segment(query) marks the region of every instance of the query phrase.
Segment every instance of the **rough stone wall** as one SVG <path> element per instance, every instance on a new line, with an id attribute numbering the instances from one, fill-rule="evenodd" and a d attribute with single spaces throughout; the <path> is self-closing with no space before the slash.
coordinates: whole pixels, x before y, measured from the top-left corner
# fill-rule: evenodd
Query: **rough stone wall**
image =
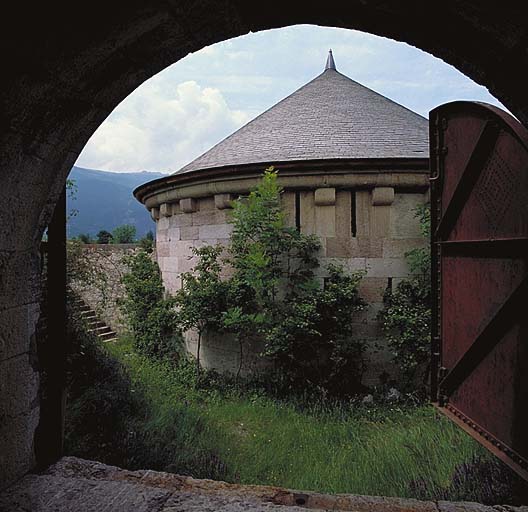
<path id="1" fill-rule="evenodd" d="M 124 256 L 133 254 L 139 249 L 137 244 L 87 244 L 82 247 L 82 257 L 85 264 L 90 266 L 95 274 L 93 283 L 79 282 L 72 282 L 72 289 L 96 312 L 100 319 L 117 332 L 121 333 L 127 330 L 125 319 L 117 302 L 124 297 L 125 290 L 121 280 L 127 270 L 126 266 L 122 261 Z"/>
<path id="2" fill-rule="evenodd" d="M 377 316 L 383 305 L 383 296 L 388 286 L 395 287 L 409 272 L 405 259 L 405 252 L 426 244 L 421 235 L 419 222 L 414 213 L 415 207 L 427 201 L 423 192 L 400 192 L 388 187 L 379 187 L 368 190 L 337 190 L 333 188 L 284 192 L 282 198 L 287 224 L 295 226 L 296 195 L 300 200 L 300 228 L 302 233 L 318 235 L 323 245 L 319 255 L 321 265 L 317 272 L 322 282 L 326 275 L 325 268 L 330 263 L 341 263 L 348 271 L 363 271 L 365 275 L 361 282 L 360 294 L 370 304 L 365 311 L 358 313 L 354 325 L 358 338 L 367 341 L 367 371 L 362 381 L 368 386 L 380 383 L 380 375 L 386 373 L 394 378 L 395 372 Z M 181 273 L 191 270 L 196 262 L 191 249 L 208 244 L 228 244 L 232 226 L 228 223 L 229 210 L 227 204 L 215 196 L 166 204 L 157 214 L 157 256 L 167 290 L 172 294 L 181 287 Z M 207 333 L 202 337 L 200 360 L 204 366 L 222 371 L 236 372 L 239 366 L 239 346 L 230 336 Z M 254 343 L 247 346 L 243 355 L 243 373 L 259 370 L 267 365 L 258 355 L 262 347 Z M 186 335 L 187 350 L 194 355 L 197 351 L 197 334 L 189 331 Z"/>

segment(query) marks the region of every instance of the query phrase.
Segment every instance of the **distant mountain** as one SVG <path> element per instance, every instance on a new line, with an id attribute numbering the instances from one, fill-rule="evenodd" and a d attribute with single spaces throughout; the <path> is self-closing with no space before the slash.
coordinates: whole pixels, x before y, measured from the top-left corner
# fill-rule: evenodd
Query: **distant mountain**
<path id="1" fill-rule="evenodd" d="M 69 176 L 75 183 L 77 189 L 73 197 L 67 197 L 67 211 L 78 210 L 77 214 L 68 221 L 67 229 L 69 237 L 74 237 L 83 232 L 94 237 L 101 230 L 112 231 L 115 227 L 125 224 L 130 224 L 136 226 L 138 239 L 142 237 L 150 230 L 155 231 L 155 224 L 152 220 L 148 211 L 134 197 L 132 193 L 136 187 L 149 181 L 163 177 L 163 173 L 149 172 L 119 173 L 73 167 Z"/>

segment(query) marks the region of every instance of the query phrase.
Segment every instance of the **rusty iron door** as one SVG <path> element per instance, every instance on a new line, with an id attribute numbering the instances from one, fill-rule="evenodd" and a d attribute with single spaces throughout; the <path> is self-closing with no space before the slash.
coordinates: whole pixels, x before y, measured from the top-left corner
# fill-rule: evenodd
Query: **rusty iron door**
<path id="1" fill-rule="evenodd" d="M 430 113 L 432 249 L 433 318 L 432 349 L 432 400 L 441 411 L 521 475 L 528 480 L 528 131 L 510 115 L 493 106 L 471 102 L 454 102 L 439 107 Z"/>

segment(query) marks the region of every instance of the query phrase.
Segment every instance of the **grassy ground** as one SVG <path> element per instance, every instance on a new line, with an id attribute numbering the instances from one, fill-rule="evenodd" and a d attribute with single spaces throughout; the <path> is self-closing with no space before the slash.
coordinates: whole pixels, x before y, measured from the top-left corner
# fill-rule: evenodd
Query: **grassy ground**
<path id="1" fill-rule="evenodd" d="M 348 493 L 440 499 L 471 500 L 491 503 L 512 502 L 511 475 L 472 439 L 439 415 L 428 405 L 416 407 L 391 405 L 371 406 L 344 404 L 326 405 L 276 401 L 257 393 L 195 389 L 192 384 L 192 373 L 189 367 L 176 370 L 168 365 L 147 360 L 135 353 L 129 340 L 124 339 L 107 347 L 114 356 L 124 363 L 131 377 L 130 392 L 140 404 L 134 419 L 126 424 L 129 454 L 121 465 L 149 468 L 249 484 L 265 484 L 331 493 Z"/>

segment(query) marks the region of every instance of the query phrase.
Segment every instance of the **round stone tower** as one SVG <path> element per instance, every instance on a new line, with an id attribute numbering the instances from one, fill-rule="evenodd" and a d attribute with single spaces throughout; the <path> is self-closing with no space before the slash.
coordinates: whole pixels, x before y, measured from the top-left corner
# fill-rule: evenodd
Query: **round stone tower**
<path id="1" fill-rule="evenodd" d="M 157 224 L 156 235 L 157 257 L 167 291 L 174 292 L 181 286 L 180 275 L 194 266 L 191 249 L 206 244 L 227 244 L 230 234 L 229 212 L 232 200 L 251 191 L 257 184 L 265 168 L 272 165 L 278 170 L 279 183 L 284 189 L 282 200 L 288 223 L 305 233 L 318 235 L 322 243 L 320 258 L 322 274 L 327 263 L 338 262 L 348 269 L 366 271 L 359 291 L 370 306 L 357 317 L 356 335 L 368 341 L 368 370 L 363 381 L 367 385 L 376 384 L 382 372 L 391 373 L 390 354 L 383 349 L 384 339 L 377 318 L 386 289 L 393 287 L 409 273 L 404 254 L 411 249 L 425 244 L 414 209 L 428 200 L 428 121 L 421 116 L 339 73 L 330 50 L 324 72 L 172 175 L 148 183 L 135 190 L 134 194 L 150 211 Z M 201 361 L 205 367 L 234 372 L 238 369 L 238 346 L 226 336 L 210 335 L 203 339 Z M 264 364 L 255 345 L 252 357 L 246 357 L 244 372 L 254 371 Z M 189 332 L 186 337 L 188 351 L 195 353 L 195 337 Z"/>

